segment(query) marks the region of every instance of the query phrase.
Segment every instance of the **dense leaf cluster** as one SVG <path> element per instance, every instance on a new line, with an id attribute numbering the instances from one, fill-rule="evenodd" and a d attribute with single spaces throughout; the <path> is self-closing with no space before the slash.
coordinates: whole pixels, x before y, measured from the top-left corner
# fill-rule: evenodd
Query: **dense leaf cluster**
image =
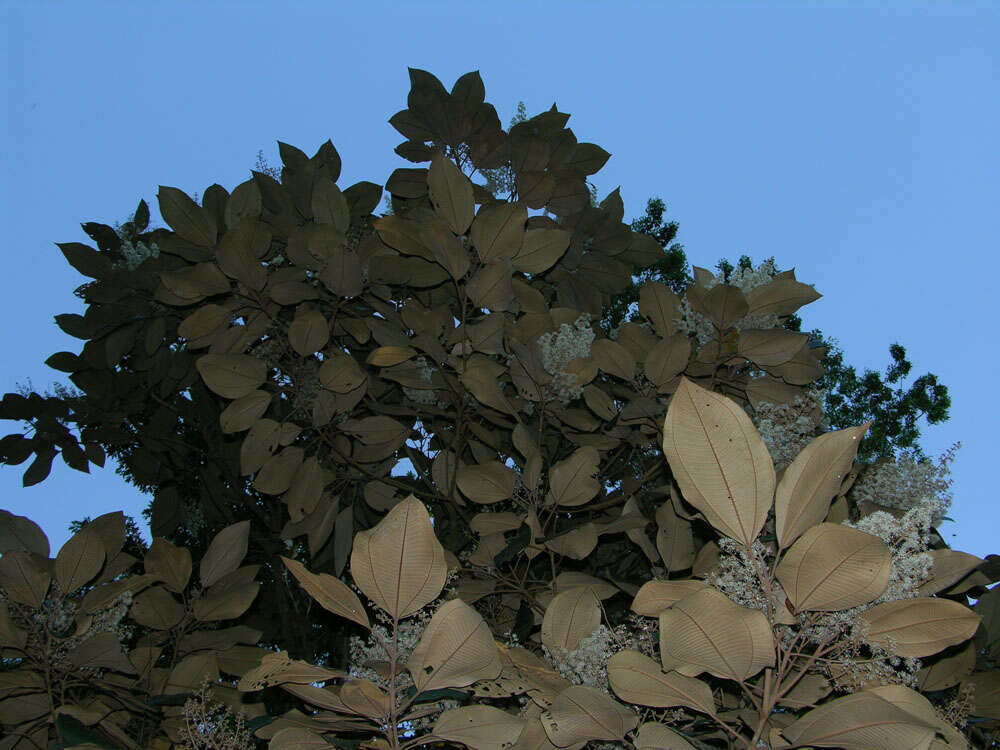
<path id="1" fill-rule="evenodd" d="M 67 261 L 92 280 L 78 290 L 88 310 L 56 320 L 83 348 L 49 358 L 83 395 L 6 394 L 0 418 L 26 421 L 34 430 L 0 442 L 6 463 L 31 461 L 26 482 L 42 481 L 55 455 L 81 470 L 112 455 L 135 484 L 152 492 L 150 550 L 125 549 L 125 518 L 111 513 L 83 526 L 53 560 L 37 525 L 10 515 L 0 551 L 0 582 L 5 592 L 3 656 L 15 667 L 0 719 L 27 737 L 49 731 L 44 719 L 60 707 L 59 733 L 96 724 L 118 743 L 133 729 L 136 707 L 174 702 L 229 674 L 222 698 L 235 709 L 249 704 L 256 736 L 290 748 L 321 731 L 395 750 L 433 723 L 434 738 L 471 747 L 565 747 L 602 739 L 656 747 L 674 736 L 709 746 L 824 742 L 810 721 L 834 722 L 857 711 L 900 711 L 911 737 L 959 742 L 908 693 L 868 694 L 857 710 L 831 697 L 819 715 L 796 713 L 838 691 L 864 687 L 865 674 L 911 684 L 918 657 L 941 659 L 937 685 L 955 694 L 994 666 L 995 622 L 957 664 L 937 652 L 966 643 L 982 618 L 966 605 L 997 577 L 994 564 L 950 551 L 932 529 L 941 508 L 881 509 L 854 500 L 866 432 L 874 453 L 913 443 L 917 412 L 944 419 L 948 394 L 928 375 L 905 397 L 881 391 L 878 377 L 824 369 L 829 350 L 817 332 L 799 333 L 798 310 L 821 295 L 789 270 L 729 284 L 737 270 L 723 261 L 719 276 L 695 266 L 691 278 L 661 204 L 650 202 L 647 221 L 627 226 L 617 189 L 595 205 L 588 182 L 610 155 L 578 139 L 556 107 L 503 129 L 477 72 L 462 76 L 449 91 L 430 73 L 412 69 L 407 107 L 389 120 L 406 139 L 395 151 L 417 166 L 395 170 L 385 183 L 392 213 L 375 216 L 384 188 L 368 181 L 340 189 L 341 158 L 329 141 L 312 156 L 282 142 L 280 180 L 260 169 L 231 191 L 212 184 L 198 203 L 176 188 L 160 187 L 159 210 L 171 229 L 149 229 L 145 203 L 122 228 L 84 224 L 96 246 L 60 244 Z M 918 641 L 943 606 L 951 624 L 930 634 L 936 649 L 903 654 L 891 640 L 846 630 L 862 611 L 903 619 Z M 795 461 L 778 460 L 758 432 L 767 413 L 795 408 Z M 190 711 L 173 706 L 138 723 L 179 743 Z M 605 675 L 599 687 L 570 680 L 587 662 L 581 644 L 618 659 L 586 674 Z M 897 613 L 906 582 L 932 586 L 914 613 Z M 808 397 L 825 376 L 841 391 L 831 414 Z M 791 675 L 829 688 L 782 705 Z M 626 696 L 622 673 L 671 682 Z M 414 617 L 422 626 L 402 663 L 400 631 Z M 351 664 L 351 636 L 370 638 L 365 664 Z M 710 656 L 734 632 L 746 633 L 729 659 Z M 909 370 L 902 347 L 894 348 L 893 384 Z M 643 709 L 644 725 L 608 692 Z M 127 610 L 133 631 L 93 630 L 120 624 Z M 32 621 L 54 638 L 29 640 Z M 705 642 L 689 623 L 713 623 Z M 843 563 L 843 575 L 806 586 Z M 861 660 L 874 672 L 837 672 Z M 869 408 L 881 417 L 843 424 Z M 861 532 L 840 522 L 882 523 Z M 334 712 L 309 719 L 302 705 Z M 658 640 L 660 665 L 645 662 Z M 441 700 L 465 703 L 442 714 Z"/>

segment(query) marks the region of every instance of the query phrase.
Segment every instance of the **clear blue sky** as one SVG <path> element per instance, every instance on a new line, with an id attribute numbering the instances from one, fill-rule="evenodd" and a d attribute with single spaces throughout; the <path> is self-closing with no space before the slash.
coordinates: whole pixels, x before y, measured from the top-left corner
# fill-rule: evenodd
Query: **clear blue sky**
<path id="1" fill-rule="evenodd" d="M 954 522 L 941 529 L 952 546 L 980 555 L 1000 551 L 994 466 L 1000 409 L 996 395 L 1000 163 L 997 122 L 1000 118 L 1000 9 L 996 3 L 670 3 L 666 2 L 378 3 L 87 3 L 3 2 L 0 14 L 4 37 L 3 116 L 4 163 L 0 200 L 4 213 L 0 393 L 30 380 L 38 388 L 63 379 L 42 362 L 57 350 L 79 351 L 79 343 L 55 327 L 53 314 L 84 311 L 73 290 L 84 281 L 64 260 L 54 242 L 89 242 L 79 223 L 122 221 L 144 197 L 161 227 L 154 194 L 160 184 L 200 193 L 216 181 L 228 190 L 246 179 L 260 149 L 277 165 L 277 139 L 312 153 L 329 137 L 343 157 L 342 187 L 364 179 L 382 183 L 404 162 L 392 150 L 402 139 L 385 121 L 406 104 L 409 65 L 435 73 L 448 88 L 464 72 L 478 69 L 505 125 L 522 99 L 530 116 L 557 103 L 579 140 L 600 143 L 613 157 L 595 179 L 601 198 L 620 184 L 628 220 L 642 214 L 648 197 L 662 196 L 692 264 L 710 268 L 721 258 L 750 254 L 755 264 L 770 255 L 825 296 L 802 310 L 803 323 L 838 339 L 850 364 L 885 372 L 892 341 L 903 344 L 914 367 L 906 382 L 931 371 L 949 388 L 953 403 L 949 423 L 922 428 L 921 445 L 932 458 L 962 440 L 953 468 Z M 47 481 L 21 489 L 23 466 L 0 468 L 0 507 L 38 521 L 57 550 L 72 519 L 119 509 L 138 518 L 148 500 L 106 468 L 86 476 L 57 461 Z M 2 421 L 0 436 L 17 425 Z"/>

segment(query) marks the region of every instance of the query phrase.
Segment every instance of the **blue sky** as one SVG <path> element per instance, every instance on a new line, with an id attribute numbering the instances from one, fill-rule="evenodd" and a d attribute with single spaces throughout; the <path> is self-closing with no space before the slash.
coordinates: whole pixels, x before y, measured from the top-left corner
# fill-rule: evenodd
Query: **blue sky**
<path id="1" fill-rule="evenodd" d="M 997 122 L 1000 117 L 1000 10 L 995 3 L 787 3 L 549 2 L 381 4 L 366 3 L 3 3 L 3 176 L 0 193 L 7 247 L 2 252 L 0 393 L 30 380 L 37 389 L 65 379 L 42 363 L 57 350 L 79 351 L 79 343 L 55 327 L 53 314 L 84 311 L 73 290 L 84 281 L 64 260 L 55 242 L 90 242 L 79 224 L 122 221 L 144 197 L 161 227 L 154 194 L 160 184 L 200 193 L 216 181 L 228 190 L 247 179 L 259 149 L 276 166 L 278 139 L 312 154 L 329 137 L 343 157 L 342 187 L 363 179 L 380 183 L 405 162 L 392 151 L 402 139 L 386 120 L 406 104 L 408 66 L 432 71 L 448 88 L 462 73 L 478 69 L 505 125 L 522 99 L 530 116 L 557 103 L 579 139 L 603 146 L 613 157 L 594 179 L 601 198 L 620 184 L 628 220 L 642 214 L 648 197 L 663 197 L 691 263 L 708 268 L 746 253 L 757 263 L 768 256 L 825 295 L 801 311 L 805 329 L 819 328 L 839 341 L 847 363 L 884 372 L 894 340 L 903 345 L 914 368 L 905 384 L 930 371 L 950 388 L 951 421 L 922 428 L 921 446 L 935 459 L 957 440 L 963 443 L 952 466 L 955 520 L 941 528 L 950 545 L 982 556 L 1000 550 L 992 461 L 1000 412 L 992 383 L 998 364 L 996 340 L 1000 178 Z M 67 539 L 70 520 L 120 509 L 137 518 L 149 500 L 106 468 L 81 475 L 57 460 L 45 483 L 22 490 L 23 466 L 0 468 L 0 507 L 39 522 L 56 550 Z M 0 436 L 17 426 L 3 421 Z"/>

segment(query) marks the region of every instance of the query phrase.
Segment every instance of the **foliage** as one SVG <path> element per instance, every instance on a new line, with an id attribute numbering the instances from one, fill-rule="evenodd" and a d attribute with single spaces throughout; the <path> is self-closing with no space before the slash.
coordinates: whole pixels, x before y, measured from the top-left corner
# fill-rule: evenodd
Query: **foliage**
<path id="1" fill-rule="evenodd" d="M 687 259 L 681 244 L 674 242 L 678 229 L 677 221 L 665 222 L 666 204 L 658 197 L 648 199 L 644 215 L 632 222 L 630 229 L 653 237 L 664 253 L 649 266 L 634 268 L 631 282 L 623 292 L 613 297 L 610 304 L 603 313 L 601 321 L 602 328 L 608 333 L 635 316 L 641 287 L 648 282 L 664 283 L 676 294 L 682 294 L 684 290 L 694 279 L 689 275 Z"/>
<path id="2" fill-rule="evenodd" d="M 66 743 L 79 725 L 123 746 L 182 746 L 192 720 L 217 715 L 201 690 L 206 680 L 257 739 L 274 747 L 351 746 L 577 747 L 598 742 L 635 747 L 910 747 L 984 745 L 997 726 L 995 602 L 996 562 L 949 550 L 934 530 L 948 500 L 924 495 L 904 509 L 881 476 L 859 498 L 859 447 L 872 421 L 825 431 L 817 383 L 826 351 L 785 323 L 820 294 L 789 271 L 748 267 L 728 279 L 698 266 L 680 294 L 659 280 L 638 287 L 634 318 L 607 332 L 598 322 L 614 298 L 664 255 L 659 240 L 625 225 L 617 190 L 592 206 L 587 182 L 609 155 L 575 136 L 556 107 L 503 130 L 477 72 L 461 77 L 450 92 L 428 72 L 412 70 L 408 107 L 389 120 L 407 139 L 396 151 L 416 165 L 388 176 L 392 215 L 374 216 L 383 189 L 368 181 L 339 189 L 340 157 L 328 141 L 312 157 L 282 142 L 280 182 L 259 170 L 230 193 L 213 184 L 198 204 L 176 188 L 160 187 L 160 212 L 171 228 L 149 230 L 142 202 L 131 229 L 83 225 L 98 246 L 60 245 L 72 265 L 95 280 L 81 287 L 87 313 L 56 318 L 62 329 L 84 340 L 83 351 L 50 357 L 86 396 L 75 401 L 7 393 L 0 417 L 31 422 L 33 434 L 7 436 L 1 445 L 7 464 L 32 460 L 29 480 L 41 482 L 56 452 L 79 466 L 111 454 L 155 494 L 142 575 L 126 552 L 124 515 L 111 513 L 84 525 L 53 559 L 39 527 L 9 513 L 0 533 L 1 655 L 11 663 L 0 699 L 0 718 L 19 749 L 29 736 Z M 504 167 L 513 173 L 512 193 L 500 200 L 475 176 Z M 227 743 L 243 731 L 239 720 L 219 719 Z"/>

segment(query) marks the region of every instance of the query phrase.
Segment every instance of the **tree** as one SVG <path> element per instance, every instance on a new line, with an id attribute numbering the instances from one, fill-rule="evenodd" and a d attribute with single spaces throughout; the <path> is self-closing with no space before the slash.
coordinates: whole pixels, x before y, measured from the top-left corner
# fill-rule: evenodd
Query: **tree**
<path id="1" fill-rule="evenodd" d="M 724 452 L 742 472 L 753 461 L 754 497 L 774 492 L 773 479 L 819 439 L 821 407 L 810 408 L 806 434 L 764 426 L 763 412 L 798 405 L 823 373 L 822 356 L 787 320 L 819 294 L 793 274 L 741 268 L 739 280 L 698 267 L 680 295 L 658 279 L 684 270 L 675 263 L 654 271 L 676 229 L 650 236 L 623 223 L 624 207 L 616 190 L 593 206 L 588 180 L 609 158 L 598 145 L 579 141 L 556 106 L 503 131 L 477 72 L 461 77 L 449 92 L 432 74 L 412 69 L 408 106 L 389 121 L 407 140 L 395 150 L 418 167 L 394 170 L 386 182 L 392 215 L 375 216 L 384 190 L 370 181 L 339 188 L 340 156 L 329 141 L 312 156 L 280 142 L 280 181 L 260 170 L 230 192 L 212 184 L 198 204 L 178 189 L 161 186 L 158 198 L 167 229 L 150 230 L 144 201 L 121 235 L 105 225 L 83 225 L 97 245 L 60 244 L 68 261 L 92 280 L 78 290 L 89 306 L 84 316 L 56 316 L 60 328 L 85 341 L 81 353 L 59 352 L 48 361 L 69 374 L 82 397 L 4 396 L 0 417 L 27 422 L 34 432 L 7 436 L 0 445 L 6 464 L 32 460 L 25 479 L 40 482 L 57 452 L 78 468 L 114 456 L 134 483 L 155 493 L 149 516 L 155 540 L 138 583 L 185 612 L 176 623 L 146 617 L 147 642 L 157 643 L 156 670 L 183 688 L 211 669 L 212 658 L 192 652 L 186 629 L 234 619 L 295 660 L 373 674 L 357 699 L 392 704 L 367 718 L 390 717 L 389 747 L 398 748 L 401 705 L 469 697 L 437 693 L 429 680 L 450 657 L 421 635 L 461 626 L 525 644 L 540 637 L 551 664 L 568 670 L 583 639 L 630 626 L 639 588 L 655 578 L 711 589 L 747 609 L 724 573 L 753 568 L 733 544 L 768 567 L 765 609 L 774 616 L 783 604 L 773 588 L 776 549 L 805 531 L 767 503 L 700 490 L 703 474 L 675 448 L 700 441 L 702 456 Z M 694 734 L 722 731 L 754 746 L 764 730 L 778 687 L 743 671 L 752 684 L 702 683 L 714 708 L 713 687 L 725 693 L 727 705 L 759 710 L 756 721 L 684 715 L 678 720 Z M 872 510 L 854 497 L 856 441 L 870 425 L 839 433 L 838 464 L 816 468 L 826 489 L 808 519 L 863 522 Z M 302 690 L 281 690 L 275 653 L 254 668 L 226 648 L 225 671 L 260 691 L 270 717 L 301 707 Z M 927 553 L 939 505 L 908 509 L 927 517 L 911 547 L 878 549 L 880 571 Z M 720 414 L 746 437 L 758 433 L 753 454 L 692 428 Z M 629 319 L 604 334 L 601 315 L 646 272 Z M 459 599 L 436 610 L 448 623 L 433 627 L 418 614 L 438 599 L 450 576 Z M 512 191 L 500 199 L 474 177 L 501 168 L 513 173 Z M 912 678 L 885 650 L 861 655 L 898 680 Z M 342 579 L 348 569 L 357 587 L 386 617 L 374 632 L 363 604 Z M 559 614 L 580 587 L 586 620 Z M 943 586 L 954 597 L 985 590 L 984 574 L 959 591 Z M 413 673 L 412 684 L 396 683 L 406 647 Z M 28 567 L 41 565 L 14 541 L 9 548 Z M 20 520 L 22 538 L 43 549 L 36 532 Z M 419 623 L 401 637 L 400 622 L 412 616 Z M 828 623 L 841 637 L 850 618 Z M 837 678 L 823 659 L 818 677 Z M 789 589 L 794 606 L 812 602 Z M 605 620 L 608 632 L 582 628 Z M 469 686 L 464 676 L 441 689 Z"/>

